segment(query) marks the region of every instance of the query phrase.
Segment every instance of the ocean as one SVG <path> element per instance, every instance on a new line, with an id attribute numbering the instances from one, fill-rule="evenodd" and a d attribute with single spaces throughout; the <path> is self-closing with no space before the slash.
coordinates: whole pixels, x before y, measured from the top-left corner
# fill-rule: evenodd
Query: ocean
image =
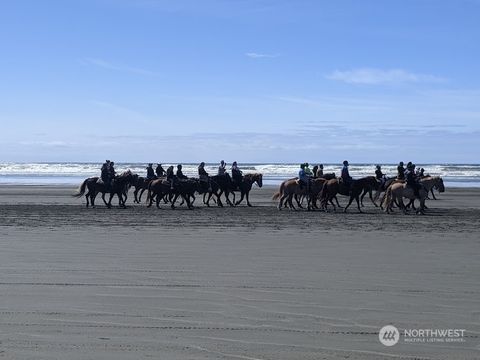
<path id="1" fill-rule="evenodd" d="M 0 163 L 0 184 L 25 185 L 79 185 L 86 177 L 99 176 L 101 163 L 81 163 L 75 162 L 73 163 Z M 417 166 L 423 167 L 426 174 L 442 177 L 446 186 L 455 187 L 480 187 L 480 164 L 418 164 Z M 244 173 L 253 172 L 261 172 L 264 176 L 264 185 L 276 185 L 286 179 L 294 177 L 298 174 L 299 164 L 275 163 L 248 163 L 239 165 Z M 375 164 L 350 164 L 350 174 L 355 178 L 374 175 Z M 117 172 L 129 169 L 133 172 L 145 176 L 145 163 L 115 163 Z M 188 176 L 196 176 L 198 164 L 182 164 L 184 173 Z M 341 164 L 324 164 L 324 173 L 334 172 L 339 176 L 341 169 Z M 394 176 L 396 172 L 396 164 L 380 164 L 383 172 L 389 176 Z M 211 175 L 216 174 L 218 164 L 211 163 L 206 165 L 206 169 Z M 165 169 L 171 164 L 162 164 Z M 309 166 L 313 169 L 313 163 Z"/>

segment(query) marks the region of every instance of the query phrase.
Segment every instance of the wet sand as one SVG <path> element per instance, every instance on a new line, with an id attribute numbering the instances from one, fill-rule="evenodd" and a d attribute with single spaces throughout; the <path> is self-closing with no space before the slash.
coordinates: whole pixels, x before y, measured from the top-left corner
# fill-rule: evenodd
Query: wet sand
<path id="1" fill-rule="evenodd" d="M 133 204 L 130 196 L 128 209 L 84 208 L 84 199 L 70 198 L 73 189 L 66 187 L 2 186 L 0 190 L 0 357 L 15 359 L 276 359 L 383 359 L 387 358 L 424 359 L 480 359 L 480 189 L 449 189 L 435 201 L 428 201 L 429 210 L 426 216 L 385 214 L 365 200 L 367 214 L 360 214 L 352 207 L 347 214 L 278 210 L 270 199 L 275 188 L 253 189 L 251 201 L 256 207 L 206 208 L 196 202 L 197 207 L 193 212 L 180 207 L 173 211 L 164 205 L 161 210 Z M 399 343 L 392 347 L 383 346 L 378 339 L 379 328 L 390 323 L 401 329 L 450 328 L 466 329 L 464 343 Z"/>

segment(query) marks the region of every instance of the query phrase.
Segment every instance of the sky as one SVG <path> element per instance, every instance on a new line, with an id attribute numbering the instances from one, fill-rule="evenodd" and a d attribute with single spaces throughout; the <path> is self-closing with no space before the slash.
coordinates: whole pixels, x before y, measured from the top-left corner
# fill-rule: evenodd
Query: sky
<path id="1" fill-rule="evenodd" d="M 480 126 L 480 0 L 335 0 L 68 0 L 9 0 L 0 2 L 0 162 L 66 162 L 70 161 L 101 162 L 107 158 L 120 162 L 216 162 L 220 160 L 247 162 L 353 162 L 394 163 L 401 160 L 422 163 L 478 163 Z"/>

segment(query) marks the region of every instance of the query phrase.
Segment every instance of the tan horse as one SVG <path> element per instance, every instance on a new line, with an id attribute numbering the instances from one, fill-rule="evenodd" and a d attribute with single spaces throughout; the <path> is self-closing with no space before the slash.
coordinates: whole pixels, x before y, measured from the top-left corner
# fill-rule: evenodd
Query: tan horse
<path id="1" fill-rule="evenodd" d="M 414 190 L 405 183 L 394 183 L 387 189 L 385 197 L 383 201 L 382 206 L 385 210 L 385 212 L 390 213 L 393 211 L 393 206 L 395 202 L 399 205 L 400 209 L 402 209 L 405 215 L 407 211 L 406 207 L 403 201 L 403 198 L 407 198 L 411 200 L 417 198 L 414 193 Z M 420 208 L 415 212 L 425 214 L 425 200 L 429 194 L 424 187 L 419 189 L 420 201 Z"/>
<path id="2" fill-rule="evenodd" d="M 427 191 L 427 193 L 431 192 L 432 196 L 436 201 L 436 198 L 433 191 L 434 188 L 438 190 L 441 194 L 445 191 L 445 187 L 443 181 L 443 179 L 439 176 L 427 176 L 425 177 L 420 179 L 419 182 L 424 186 Z"/>
<path id="3" fill-rule="evenodd" d="M 297 178 L 284 181 L 280 186 L 279 191 L 274 194 L 272 198 L 274 200 L 281 199 L 279 200 L 278 209 L 280 210 L 282 209 L 284 200 L 288 204 L 291 209 L 295 210 L 292 200 L 294 196 L 308 196 L 308 210 L 311 210 L 313 204 L 321 190 L 326 179 L 321 178 L 311 179 L 309 191 L 308 193 L 307 188 L 304 184 L 301 188 L 299 182 Z"/>

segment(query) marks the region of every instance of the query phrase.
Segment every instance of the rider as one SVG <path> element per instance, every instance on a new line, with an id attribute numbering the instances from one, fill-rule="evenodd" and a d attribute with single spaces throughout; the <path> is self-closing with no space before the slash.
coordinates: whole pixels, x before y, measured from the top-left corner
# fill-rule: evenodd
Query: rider
<path id="1" fill-rule="evenodd" d="M 312 177 L 314 176 L 312 175 L 314 175 L 312 171 L 309 167 L 308 161 L 306 164 L 305 162 L 305 166 L 304 170 L 307 176 Z"/>
<path id="2" fill-rule="evenodd" d="M 225 164 L 224 160 L 221 160 L 218 170 L 218 175 L 220 176 L 224 176 L 226 173 L 226 162 Z"/>
<path id="3" fill-rule="evenodd" d="M 211 191 L 211 188 L 209 175 L 206 171 L 204 167 L 205 167 L 205 163 L 203 162 L 202 161 L 198 167 L 199 180 L 208 184 L 208 191 Z"/>
<path id="4" fill-rule="evenodd" d="M 169 166 L 167 169 L 166 174 L 166 178 L 170 183 L 170 189 L 172 190 L 174 187 L 174 183 L 175 177 L 174 172 L 174 168 L 173 166 Z"/>
<path id="5" fill-rule="evenodd" d="M 349 168 L 348 170 L 349 164 L 347 160 L 346 160 L 344 161 L 343 162 L 343 167 L 341 173 L 341 177 L 345 185 L 349 186 L 352 180 L 353 180 L 351 176 L 349 174 Z"/>
<path id="6" fill-rule="evenodd" d="M 106 160 L 104 164 L 102 165 L 101 170 L 101 179 L 104 185 L 107 187 L 109 186 L 109 170 L 110 160 Z"/>
<path id="7" fill-rule="evenodd" d="M 151 164 L 150 162 L 146 168 L 147 172 L 146 180 L 151 180 L 156 178 L 155 175 L 152 162 Z"/>
<path id="8" fill-rule="evenodd" d="M 407 186 L 411 187 L 414 191 L 414 195 L 417 197 L 420 197 L 419 190 L 420 187 L 415 175 L 415 165 L 410 162 L 407 165 L 407 169 L 405 173 L 406 180 Z"/>
<path id="9" fill-rule="evenodd" d="M 183 174 L 182 169 L 182 165 L 180 164 L 178 164 L 177 167 L 176 177 L 179 179 L 188 179 L 188 177 Z"/>
<path id="10" fill-rule="evenodd" d="M 109 161 L 108 172 L 108 186 L 113 185 L 113 181 L 116 175 L 116 173 L 114 167 L 115 164 L 112 160 L 110 163 Z"/>
<path id="11" fill-rule="evenodd" d="M 322 164 L 320 164 L 316 173 L 316 177 L 318 178 L 322 178 L 324 174 L 323 171 L 324 165 Z"/>
<path id="12" fill-rule="evenodd" d="M 304 163 L 300 165 L 300 169 L 298 175 L 300 188 L 302 188 L 304 184 L 305 185 L 307 189 L 307 193 L 309 190 L 310 180 L 310 176 L 308 175 L 307 174 L 305 170 L 306 166 L 306 163 Z"/>
<path id="13" fill-rule="evenodd" d="M 405 178 L 405 170 L 403 161 L 401 161 L 398 166 L 397 169 L 397 179 L 400 180 L 404 180 Z"/>
<path id="14" fill-rule="evenodd" d="M 236 161 L 235 160 L 232 164 L 231 171 L 232 175 L 232 179 L 235 185 L 240 186 L 243 176 L 242 171 L 240 170 Z"/>
<path id="15" fill-rule="evenodd" d="M 425 173 L 424 175 L 425 169 L 423 168 L 420 169 L 419 177 L 421 178 L 425 177 Z"/>
<path id="16" fill-rule="evenodd" d="M 155 172 L 157 177 L 162 177 L 166 175 L 166 172 L 162 166 L 161 162 L 160 164 L 159 162 L 155 170 Z"/>
<path id="17" fill-rule="evenodd" d="M 382 171 L 380 165 L 376 165 L 375 176 L 377 180 L 378 181 L 380 182 L 380 186 L 383 186 L 384 183 L 386 179 L 385 173 L 384 175 Z"/>

